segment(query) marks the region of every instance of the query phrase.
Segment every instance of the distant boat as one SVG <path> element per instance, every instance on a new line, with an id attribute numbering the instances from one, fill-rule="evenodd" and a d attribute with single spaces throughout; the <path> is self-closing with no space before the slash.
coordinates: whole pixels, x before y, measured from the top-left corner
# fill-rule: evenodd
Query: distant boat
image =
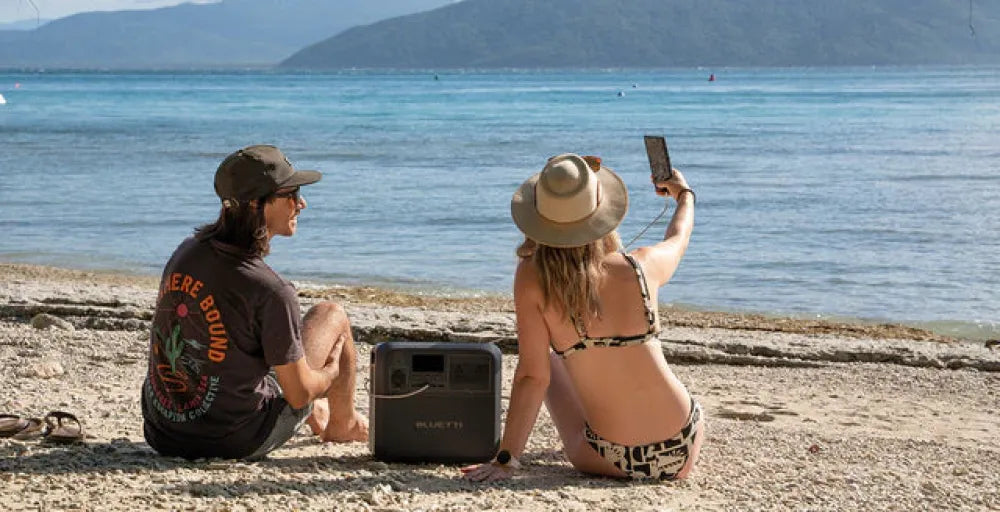
<path id="1" fill-rule="evenodd" d="M 6 101 L 3 95 L 1 93 L 0 96 L 0 105 L 2 105 L 6 104 Z"/>
<path id="2" fill-rule="evenodd" d="M 716 79 L 714 73 L 712 75 L 711 73 L 708 79 L 709 82 L 714 82 Z"/>
<path id="3" fill-rule="evenodd" d="M 617 92 L 617 96 L 620 97 L 624 97 L 625 95 L 624 91 L 620 90 Z"/>

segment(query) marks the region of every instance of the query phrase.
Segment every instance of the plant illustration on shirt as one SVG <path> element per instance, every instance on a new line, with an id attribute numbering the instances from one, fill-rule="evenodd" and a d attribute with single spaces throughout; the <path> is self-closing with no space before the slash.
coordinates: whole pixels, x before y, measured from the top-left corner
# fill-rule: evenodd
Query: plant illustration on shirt
<path id="1" fill-rule="evenodd" d="M 184 347 L 190 347 L 198 351 L 203 350 L 205 346 L 192 339 L 181 339 L 181 327 L 179 323 L 173 327 L 168 337 L 160 328 L 154 326 L 153 330 L 158 342 L 156 349 L 166 357 L 168 364 L 160 364 L 156 365 L 158 375 L 164 383 L 168 391 L 182 393 L 188 391 L 188 383 L 192 374 L 200 374 L 203 361 L 195 357 L 184 355 Z"/>

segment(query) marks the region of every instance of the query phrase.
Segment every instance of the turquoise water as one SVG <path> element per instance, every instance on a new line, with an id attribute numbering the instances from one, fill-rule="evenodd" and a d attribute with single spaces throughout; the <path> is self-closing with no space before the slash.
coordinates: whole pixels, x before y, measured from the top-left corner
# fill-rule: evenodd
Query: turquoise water
<path id="1" fill-rule="evenodd" d="M 216 165 L 231 150 L 253 143 L 276 143 L 298 167 L 324 170 L 324 181 L 305 190 L 308 203 L 295 238 L 276 240 L 271 265 L 296 279 L 400 287 L 447 293 L 509 292 L 519 234 L 509 219 L 509 199 L 516 186 L 552 155 L 567 151 L 600 155 L 630 185 L 632 208 L 620 231 L 627 241 L 657 215 L 663 203 L 649 188 L 642 134 L 666 134 L 672 158 L 699 194 L 696 229 L 689 251 L 662 301 L 696 308 L 905 322 L 976 337 L 1000 337 L 1000 214 L 1000 68 L 836 69 L 439 73 L 384 74 L 154 73 L 0 73 L 0 92 L 8 101 L 0 107 L 0 260 L 87 268 L 120 269 L 156 274 L 180 239 L 218 213 L 211 180 Z M 665 228 L 662 220 L 639 243 L 656 241 Z"/>

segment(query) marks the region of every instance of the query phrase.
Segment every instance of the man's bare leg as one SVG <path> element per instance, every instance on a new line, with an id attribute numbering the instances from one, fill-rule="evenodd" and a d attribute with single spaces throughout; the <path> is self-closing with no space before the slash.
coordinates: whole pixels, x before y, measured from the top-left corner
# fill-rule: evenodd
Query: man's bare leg
<path id="1" fill-rule="evenodd" d="M 317 304 L 308 311 L 303 321 L 303 343 L 307 362 L 313 368 L 322 368 L 327 361 L 338 361 L 339 373 L 324 399 L 314 401 L 312 414 L 307 421 L 314 434 L 320 435 L 322 441 L 335 442 L 366 441 L 368 436 L 367 419 L 354 409 L 354 397 L 356 380 L 357 354 L 348 318 L 342 307 L 335 303 L 327 301 Z"/>

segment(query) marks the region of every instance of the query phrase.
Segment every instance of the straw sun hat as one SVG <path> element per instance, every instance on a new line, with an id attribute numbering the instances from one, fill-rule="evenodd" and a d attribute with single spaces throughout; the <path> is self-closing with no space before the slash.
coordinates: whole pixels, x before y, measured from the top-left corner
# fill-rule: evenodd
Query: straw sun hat
<path id="1" fill-rule="evenodd" d="M 599 163 L 599 159 L 594 159 L 597 170 L 593 170 L 583 158 L 575 154 L 562 154 L 549 159 L 543 170 L 526 180 L 514 194 L 511 203 L 511 213 L 516 226 L 529 238 L 539 243 L 553 247 L 578 247 L 600 239 L 612 231 L 621 223 L 628 209 L 628 197 L 625 185 L 619 176 Z"/>

